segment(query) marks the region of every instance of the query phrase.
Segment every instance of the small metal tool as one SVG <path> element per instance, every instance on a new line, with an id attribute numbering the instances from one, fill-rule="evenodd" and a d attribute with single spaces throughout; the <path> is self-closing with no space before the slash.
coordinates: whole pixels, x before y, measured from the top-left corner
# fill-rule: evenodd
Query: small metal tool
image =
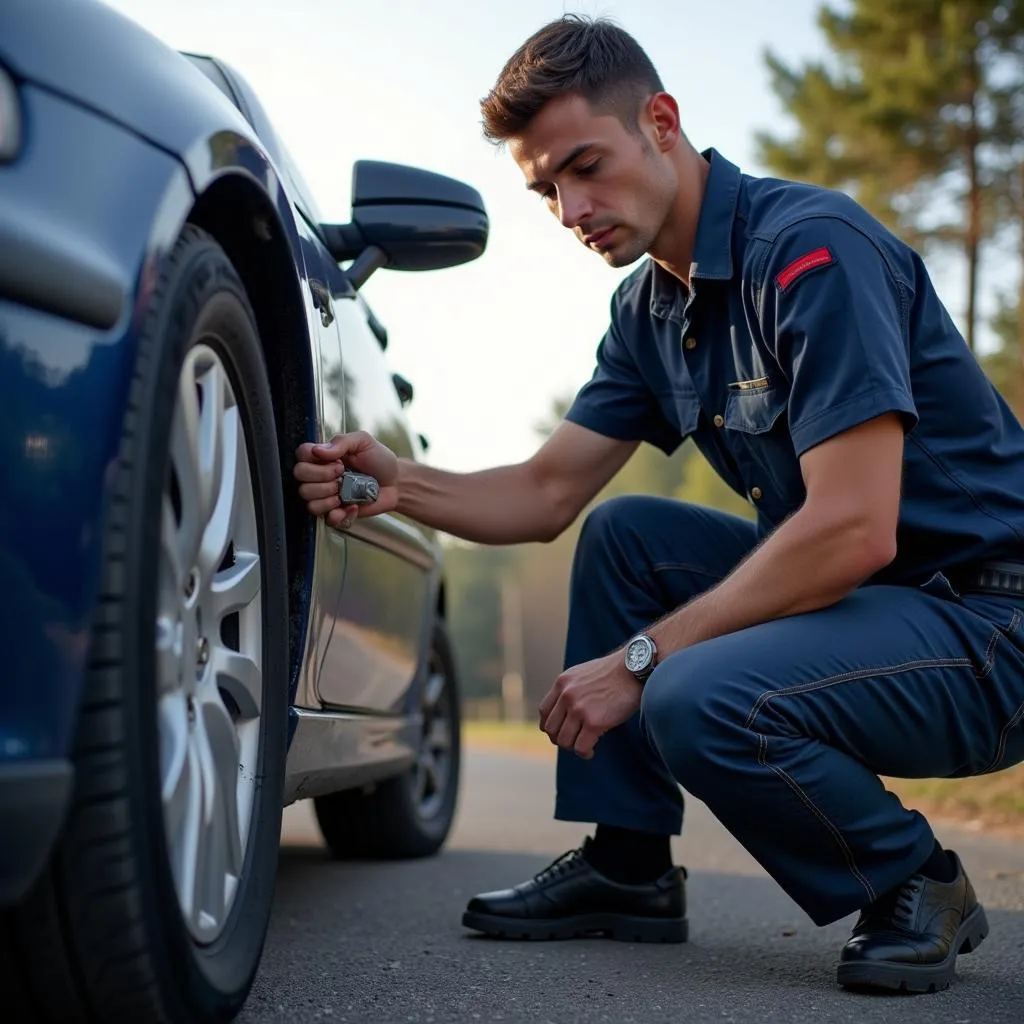
<path id="1" fill-rule="evenodd" d="M 338 482 L 339 497 L 342 506 L 371 504 L 378 499 L 380 492 L 380 484 L 374 477 L 360 473 L 346 470 Z"/>

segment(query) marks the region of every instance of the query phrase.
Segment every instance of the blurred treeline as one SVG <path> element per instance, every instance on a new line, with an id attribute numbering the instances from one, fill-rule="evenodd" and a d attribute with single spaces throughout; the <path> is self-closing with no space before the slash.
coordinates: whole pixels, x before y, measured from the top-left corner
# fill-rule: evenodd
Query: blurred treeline
<path id="1" fill-rule="evenodd" d="M 844 5 L 822 5 L 817 22 L 830 51 L 827 61 L 788 67 L 769 51 L 765 56 L 774 90 L 788 116 L 786 124 L 757 135 L 759 160 L 771 173 L 841 189 L 850 194 L 923 254 L 969 346 L 1019 417 L 1024 410 L 1024 0 L 855 0 Z M 525 712 L 528 717 L 561 669 L 571 559 L 582 518 L 555 543 L 493 548 L 448 542 L 451 616 L 467 698 L 498 697 L 505 671 L 521 672 L 525 681 Z M 669 458 L 645 444 L 596 500 L 624 493 L 658 493 L 751 515 L 747 501 L 731 492 L 716 476 L 689 441 Z M 549 422 L 538 426 L 538 441 L 556 425 L 572 397 L 566 395 L 554 404 Z"/>

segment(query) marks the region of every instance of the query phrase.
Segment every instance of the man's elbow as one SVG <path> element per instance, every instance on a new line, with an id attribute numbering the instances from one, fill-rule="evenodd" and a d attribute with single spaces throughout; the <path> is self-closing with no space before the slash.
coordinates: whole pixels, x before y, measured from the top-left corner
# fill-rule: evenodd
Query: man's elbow
<path id="1" fill-rule="evenodd" d="M 535 542 L 551 543 L 558 539 L 572 524 L 580 513 L 580 502 L 566 481 L 544 472 L 542 467 L 533 462 L 524 463 L 527 485 L 532 495 L 534 528 L 530 539 Z"/>
<path id="2" fill-rule="evenodd" d="M 844 546 L 847 557 L 844 561 L 848 567 L 852 583 L 856 585 L 870 578 L 890 564 L 897 555 L 896 524 L 879 517 L 866 515 L 858 517 L 847 526 Z"/>
<path id="3" fill-rule="evenodd" d="M 550 544 L 557 540 L 572 525 L 578 513 L 567 503 L 553 502 L 546 507 L 546 513 L 539 526 L 538 534 L 535 540 L 541 543 Z"/>

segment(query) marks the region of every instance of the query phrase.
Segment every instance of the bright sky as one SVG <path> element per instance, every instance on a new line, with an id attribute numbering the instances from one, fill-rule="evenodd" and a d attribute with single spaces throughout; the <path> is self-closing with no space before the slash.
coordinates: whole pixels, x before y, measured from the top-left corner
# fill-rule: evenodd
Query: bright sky
<path id="1" fill-rule="evenodd" d="M 348 221 L 351 164 L 362 157 L 417 165 L 465 180 L 481 190 L 492 224 L 488 251 L 472 265 L 426 274 L 376 273 L 364 293 L 389 331 L 391 365 L 415 384 L 417 394 L 409 410 L 415 428 L 431 438 L 430 463 L 465 471 L 529 457 L 538 445 L 533 425 L 547 417 L 554 397 L 573 393 L 591 374 L 595 348 L 606 327 L 610 294 L 624 275 L 585 250 L 528 191 L 509 154 L 496 151 L 480 135 L 478 100 L 488 91 L 504 62 L 528 35 L 564 10 L 612 17 L 645 47 L 680 106 L 685 130 L 698 149 L 713 146 L 750 173 L 764 172 L 754 162 L 754 132 L 777 123 L 782 111 L 770 91 L 762 54 L 767 46 L 790 62 L 822 53 L 814 18 L 819 0 L 717 0 L 584 0 L 568 7 L 562 0 L 432 0 L 290 0 L 281 4 L 243 0 L 107 0 L 172 46 L 217 55 L 241 72 L 255 88 L 328 219 Z"/>

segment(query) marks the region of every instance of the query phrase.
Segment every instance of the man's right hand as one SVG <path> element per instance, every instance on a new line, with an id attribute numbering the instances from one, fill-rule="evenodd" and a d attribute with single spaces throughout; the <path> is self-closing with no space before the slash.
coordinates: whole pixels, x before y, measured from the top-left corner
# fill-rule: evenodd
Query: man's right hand
<path id="1" fill-rule="evenodd" d="M 398 501 L 398 459 L 393 452 L 364 431 L 335 435 L 329 443 L 305 443 L 296 450 L 295 478 L 300 482 L 299 493 L 311 514 L 325 519 L 329 526 L 341 529 L 347 528 L 358 516 L 367 517 L 396 509 Z M 378 500 L 368 505 L 341 506 L 337 484 L 346 468 L 375 477 L 381 486 Z"/>

